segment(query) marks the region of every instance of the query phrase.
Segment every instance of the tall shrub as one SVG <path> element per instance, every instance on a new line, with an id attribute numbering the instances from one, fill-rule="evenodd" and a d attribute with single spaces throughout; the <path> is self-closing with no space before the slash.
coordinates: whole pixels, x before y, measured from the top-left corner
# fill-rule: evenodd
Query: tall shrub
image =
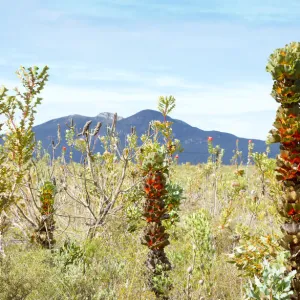
<path id="1" fill-rule="evenodd" d="M 142 214 L 147 224 L 142 237 L 142 244 L 146 245 L 149 249 L 146 264 L 148 272 L 150 289 L 155 293 L 157 298 L 168 299 L 168 295 L 171 285 L 167 272 L 171 270 L 171 264 L 164 250 L 169 243 L 169 234 L 165 231 L 169 225 L 178 220 L 178 214 L 179 206 L 182 195 L 182 188 L 172 183 L 171 179 L 173 155 L 180 147 L 178 140 L 173 140 L 171 122 L 167 120 L 167 115 L 175 108 L 175 98 L 171 96 L 169 97 L 159 97 L 159 109 L 162 113 L 164 118 L 164 122 L 156 121 L 152 122 L 153 135 L 148 134 L 148 136 L 144 141 L 144 149 L 139 157 L 141 165 L 141 173 L 144 185 L 143 187 L 145 200 Z"/>
<path id="2" fill-rule="evenodd" d="M 36 107 L 40 104 L 42 99 L 39 95 L 43 89 L 45 84 L 48 79 L 48 68 L 46 65 L 40 72 L 38 67 L 23 68 L 22 65 L 16 73 L 20 80 L 22 85 L 21 89 L 15 88 L 12 92 L 4 87 L 0 88 L 0 114 L 5 120 L 3 124 L 0 124 L 0 130 L 3 130 L 0 138 L 4 141 L 0 147 L 0 254 L 4 252 L 2 241 L 3 234 L 10 222 L 8 220 L 11 214 L 10 210 L 12 206 L 16 206 L 21 197 L 20 188 L 22 181 L 29 170 L 32 164 L 31 160 L 35 145 L 33 127 L 36 111 Z"/>
<path id="3" fill-rule="evenodd" d="M 276 177 L 282 187 L 283 195 L 279 204 L 279 211 L 285 220 L 282 229 L 285 234 L 281 244 L 291 253 L 290 260 L 290 269 L 298 271 L 292 282 L 292 287 L 294 291 L 294 295 L 292 299 L 300 299 L 300 109 L 299 105 L 300 101 L 300 43 L 296 42 L 292 42 L 283 48 L 276 49 L 270 56 L 266 69 L 271 74 L 274 81 L 271 95 L 280 105 L 277 111 L 276 119 L 273 125 L 275 129 L 271 130 L 270 142 L 275 143 L 280 143 L 280 153 L 277 158 Z"/>

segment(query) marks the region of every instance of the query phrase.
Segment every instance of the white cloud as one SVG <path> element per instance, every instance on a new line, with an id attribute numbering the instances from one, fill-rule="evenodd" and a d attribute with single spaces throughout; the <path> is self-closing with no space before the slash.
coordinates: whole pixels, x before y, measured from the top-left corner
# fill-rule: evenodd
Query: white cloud
<path id="1" fill-rule="evenodd" d="M 269 102 L 264 105 L 254 105 L 260 104 L 265 100 L 263 96 L 253 99 L 252 93 L 246 94 L 244 88 L 235 93 L 232 90 L 220 89 L 213 92 L 199 93 L 196 95 L 191 91 L 178 95 L 174 94 L 177 100 L 177 106 L 174 112 L 171 116 L 175 118 L 180 119 L 191 125 L 204 130 L 214 130 L 231 133 L 241 137 L 265 139 L 268 132 L 272 127 L 277 106 L 274 100 L 270 97 L 268 98 Z M 120 116 L 127 117 L 143 109 L 156 109 L 158 96 L 166 94 L 157 89 L 151 91 L 140 89 L 129 89 L 110 91 L 98 89 L 87 89 L 49 85 L 43 94 L 44 100 L 38 111 L 37 123 L 41 123 L 47 120 L 73 114 L 79 114 L 89 116 L 94 116 L 103 111 L 117 112 Z M 231 101 L 226 101 L 225 97 L 231 97 Z M 260 112 L 265 109 L 270 109 L 266 112 Z"/>
<path id="2" fill-rule="evenodd" d="M 152 80 L 148 81 L 148 84 L 155 84 L 160 87 L 172 87 L 179 88 L 196 89 L 200 89 L 202 88 L 202 84 L 190 83 L 183 79 L 178 77 L 172 76 L 159 76 L 157 77 L 152 78 Z"/>
<path id="3" fill-rule="evenodd" d="M 92 81 L 115 81 L 134 82 L 145 81 L 146 79 L 143 75 L 133 72 L 122 70 L 112 70 L 102 69 L 99 71 L 87 70 L 87 67 L 78 69 L 78 66 L 76 71 L 69 73 L 68 78 L 71 79 L 79 80 Z M 72 69 L 74 69 L 73 66 Z"/>
<path id="4" fill-rule="evenodd" d="M 109 91 L 99 88 L 94 88 L 94 89 L 78 87 L 71 87 L 49 84 L 45 89 L 42 95 L 44 99 L 42 104 L 39 109 L 39 114 L 37 119 L 37 123 L 40 123 L 50 119 L 56 118 L 67 115 L 78 114 L 89 116 L 94 116 L 103 111 L 117 112 L 120 116 L 128 116 L 146 108 L 155 108 L 157 95 L 150 93 L 145 94 L 144 92 L 138 89 L 132 90 L 121 90 Z"/>
<path id="5" fill-rule="evenodd" d="M 291 19 L 297 20 L 299 13 L 299 2 L 295 0 L 290 0 L 288 5 L 280 0 L 275 0 L 262 2 L 258 0 L 247 1 L 235 0 L 227 0 L 225 4 L 223 0 L 218 0 L 207 2 L 201 2 L 197 0 L 191 0 L 187 3 L 183 1 L 173 1 L 172 4 L 162 1 L 152 1 L 124 0 L 103 0 L 96 3 L 91 2 L 86 5 L 74 5 L 65 7 L 64 11 L 72 15 L 79 15 L 89 17 L 107 17 L 119 19 L 137 19 L 142 18 L 147 19 L 148 16 L 158 17 L 158 13 L 166 18 L 174 17 L 192 17 L 196 14 L 206 15 L 213 14 L 217 14 L 221 16 L 238 17 L 253 21 L 269 20 L 280 21 L 288 21 Z M 149 10 L 153 14 L 146 14 Z M 61 9 L 63 10 L 64 4 Z"/>
<path id="6" fill-rule="evenodd" d="M 231 133 L 237 136 L 252 139 L 260 139 L 265 140 L 270 130 L 275 119 L 276 110 L 271 110 L 269 111 L 260 111 L 235 114 L 221 115 L 223 114 L 215 115 L 207 115 L 203 114 L 195 115 L 183 115 L 181 116 L 185 121 L 191 125 L 199 128 L 203 130 L 207 130 L 209 131 L 214 130 L 224 132 Z"/>
<path id="7" fill-rule="evenodd" d="M 159 84 L 155 87 L 150 89 L 142 88 L 117 88 L 113 90 L 109 90 L 106 88 L 94 88 L 70 86 L 66 86 L 48 83 L 45 88 L 42 94 L 43 100 L 42 104 L 38 109 L 36 124 L 42 123 L 51 119 L 73 114 L 79 114 L 89 116 L 94 116 L 103 111 L 117 112 L 121 116 L 126 117 L 144 109 L 156 109 L 157 100 L 160 95 L 173 94 L 177 101 L 177 106 L 174 112 L 171 116 L 184 121 L 203 130 L 217 130 L 232 133 L 238 136 L 244 137 L 265 139 L 266 136 L 272 125 L 276 110 L 278 106 L 274 99 L 269 94 L 269 87 L 262 84 L 239 83 L 238 88 L 231 86 L 216 87 L 209 85 L 200 85 L 199 89 L 187 88 L 183 90 L 177 87 L 177 93 L 173 86 L 178 82 L 170 80 L 162 88 Z M 0 80 L 0 82 L 5 84 L 7 87 L 12 88 L 19 84 L 17 81 Z M 165 93 L 165 88 L 170 86 L 174 92 L 170 93 Z M 197 86 L 195 83 L 186 83 L 186 85 Z"/>
<path id="8" fill-rule="evenodd" d="M 195 83 L 191 83 L 183 78 L 177 76 L 169 75 L 158 75 L 150 73 L 129 71 L 117 69 L 111 70 L 104 68 L 98 71 L 89 70 L 83 68 L 79 69 L 77 68 L 78 71 L 71 71 L 68 75 L 68 79 L 83 80 L 87 82 L 92 81 L 96 81 L 100 82 L 104 81 L 121 82 L 127 82 L 136 83 L 137 87 L 141 82 L 144 87 L 171 87 L 189 89 L 201 89 L 203 85 Z M 70 70 L 74 69 L 72 66 Z"/>
<path id="9" fill-rule="evenodd" d="M 61 11 L 52 9 L 38 9 L 38 10 L 34 12 L 34 16 L 38 18 L 39 20 L 46 21 L 54 22 L 58 20 L 58 18 L 62 17 L 65 14 Z"/>
<path id="10" fill-rule="evenodd" d="M 195 91 L 178 91 L 174 96 L 176 97 L 178 110 L 183 114 L 193 116 L 205 113 L 209 115 L 239 113 L 252 111 L 275 110 L 278 106 L 274 99 L 270 95 L 270 86 L 262 84 L 240 83 L 241 84 L 236 83 L 236 86 L 219 86 L 207 85 L 203 86 L 201 90 Z"/>

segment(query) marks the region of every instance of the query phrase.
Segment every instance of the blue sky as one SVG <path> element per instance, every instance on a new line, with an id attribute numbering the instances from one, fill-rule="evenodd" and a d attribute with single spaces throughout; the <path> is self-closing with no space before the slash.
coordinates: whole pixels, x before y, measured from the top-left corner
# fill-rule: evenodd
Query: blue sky
<path id="1" fill-rule="evenodd" d="M 18 84 L 15 72 L 19 66 L 48 65 L 50 69 L 50 79 L 43 93 L 44 100 L 39 109 L 36 124 L 65 115 L 78 114 L 94 116 L 103 111 L 116 112 L 121 116 L 129 116 L 143 109 L 156 109 L 157 100 L 160 95 L 173 95 L 177 100 L 177 108 L 171 116 L 205 130 L 218 130 L 235 134 L 242 137 L 265 139 L 273 121 L 277 105 L 270 95 L 272 84 L 271 76 L 264 70 L 269 56 L 276 48 L 281 47 L 290 42 L 300 40 L 300 2 L 296 0 L 278 1 L 198 0 L 162 0 L 158 1 L 134 0 L 79 1 L 63 0 L 42 1 L 34 0 L 0 0 L 2 15 L 0 19 L 0 84 L 12 87 Z"/>

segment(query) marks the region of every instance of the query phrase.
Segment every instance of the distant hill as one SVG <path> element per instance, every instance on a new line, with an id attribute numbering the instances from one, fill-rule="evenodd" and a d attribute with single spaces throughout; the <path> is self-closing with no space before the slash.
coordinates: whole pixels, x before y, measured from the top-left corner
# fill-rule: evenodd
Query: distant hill
<path id="1" fill-rule="evenodd" d="M 175 138 L 179 139 L 185 151 L 179 154 L 179 163 L 189 162 L 194 164 L 206 162 L 208 157 L 207 140 L 209 136 L 213 137 L 213 141 L 214 145 L 220 145 L 225 151 L 223 160 L 225 164 L 229 164 L 235 148 L 236 139 L 239 138 L 239 148 L 243 153 L 245 162 L 248 149 L 248 139 L 238 137 L 232 134 L 216 131 L 205 131 L 190 125 L 180 120 L 168 118 L 173 124 L 173 131 Z M 99 121 L 103 123 L 100 133 L 105 131 L 106 125 L 111 124 L 113 113 L 101 113 L 94 117 L 90 117 L 78 115 L 72 115 L 51 120 L 42 124 L 38 125 L 33 128 L 37 140 L 41 140 L 45 148 L 50 145 L 52 139 L 56 140 L 57 124 L 61 125 L 62 141 L 61 146 L 65 145 L 64 138 L 67 127 L 66 125 L 72 117 L 79 132 L 82 129 L 85 123 L 91 119 L 93 128 Z M 121 141 L 124 141 L 132 126 L 136 127 L 137 134 L 140 136 L 147 131 L 149 122 L 153 120 L 162 120 L 163 118 L 160 112 L 152 110 L 143 110 L 127 118 L 118 117 L 117 128 Z M 254 152 L 261 152 L 265 151 L 266 147 L 265 141 L 253 139 L 255 145 Z M 270 157 L 275 157 L 279 150 L 279 145 L 271 145 Z M 95 152 L 101 152 L 100 143 L 96 143 Z M 74 160 L 79 161 L 79 153 L 74 155 Z"/>

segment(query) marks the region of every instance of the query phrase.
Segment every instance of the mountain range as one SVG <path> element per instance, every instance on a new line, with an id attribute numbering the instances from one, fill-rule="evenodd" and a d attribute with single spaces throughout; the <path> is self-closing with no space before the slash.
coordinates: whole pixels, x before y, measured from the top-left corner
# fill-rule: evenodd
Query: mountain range
<path id="1" fill-rule="evenodd" d="M 218 131 L 205 131 L 195 127 L 191 126 L 183 121 L 168 117 L 168 120 L 173 122 L 173 133 L 176 139 L 180 140 L 184 151 L 179 154 L 179 163 L 184 163 L 189 162 L 193 164 L 206 162 L 209 154 L 207 144 L 207 138 L 212 136 L 214 145 L 218 145 L 225 150 L 223 160 L 224 164 L 229 164 L 236 146 L 236 140 L 239 139 L 239 150 L 243 152 L 243 160 L 245 163 L 248 150 L 248 143 L 249 139 L 238 137 L 232 134 Z M 52 139 L 56 140 L 57 124 L 61 125 L 62 141 L 61 146 L 67 146 L 65 142 L 65 130 L 68 129 L 67 125 L 72 117 L 79 133 L 87 121 L 92 120 L 91 129 L 95 126 L 97 122 L 102 122 L 102 127 L 100 131 L 100 135 L 106 131 L 105 126 L 111 124 L 114 114 L 110 113 L 101 113 L 94 117 L 78 115 L 71 115 L 51 120 L 39 125 L 35 126 L 33 130 L 36 136 L 36 140 L 41 140 L 44 148 L 50 147 Z M 152 110 L 143 110 L 127 118 L 118 117 L 117 126 L 117 130 L 119 134 L 121 142 L 125 141 L 126 135 L 130 133 L 132 125 L 136 128 L 139 137 L 148 130 L 149 123 L 153 120 L 163 120 L 163 116 L 160 112 Z M 264 140 L 252 139 L 255 152 L 264 152 L 266 149 L 266 144 Z M 275 157 L 279 150 L 279 145 L 273 144 L 270 148 L 270 157 Z M 102 152 L 100 143 L 96 143 L 95 152 Z M 80 153 L 74 153 L 73 159 L 78 162 L 80 158 Z"/>

